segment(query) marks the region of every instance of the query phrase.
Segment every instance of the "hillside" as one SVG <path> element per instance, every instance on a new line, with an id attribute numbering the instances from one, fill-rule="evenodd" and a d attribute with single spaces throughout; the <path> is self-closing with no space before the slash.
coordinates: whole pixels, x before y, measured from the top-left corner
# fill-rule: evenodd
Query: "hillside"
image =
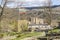
<path id="1" fill-rule="evenodd" d="M 1 27 L 2 31 L 0 32 L 4 32 L 9 30 L 10 32 L 13 28 L 14 30 L 14 27 L 17 27 L 18 23 L 17 24 L 18 14 L 19 16 L 18 11 L 19 13 L 18 9 L 5 8 L 2 16 L 1 23 Z"/>
<path id="2" fill-rule="evenodd" d="M 33 17 L 44 18 L 48 17 L 49 18 L 48 12 L 49 14 L 48 8 L 44 9 L 46 8 L 34 9 L 30 10 L 26 10 L 25 14 L 19 14 L 19 10 L 15 8 L 5 8 L 3 13 L 2 17 L 1 21 L 2 19 L 1 24 L 2 29 L 1 27 L 1 29 L 5 31 L 7 31 L 9 28 L 10 31 L 13 30 L 13 28 L 15 31 L 17 28 L 18 24 L 18 22 L 17 24 L 18 20 L 22 19 L 23 20 L 24 19 L 29 20 L 30 17 Z M 51 16 L 52 20 L 57 20 L 55 19 L 60 20 L 60 6 L 59 6 L 57 7 L 52 8 L 51 12 L 52 18 Z M 15 30 L 14 27 L 15 28 L 16 28 Z M 24 8 L 24 10 L 25 10 L 25 9 Z M 20 12 L 21 12 L 21 11 L 20 10 Z"/>
<path id="3" fill-rule="evenodd" d="M 26 16 L 30 15 L 31 16 L 36 16 L 40 18 L 44 18 L 50 15 L 48 15 L 49 11 L 49 8 L 42 8 L 44 7 L 40 8 L 39 7 L 36 9 L 33 8 L 32 10 L 28 11 Z M 54 19 L 60 20 L 60 6 L 53 6 L 51 9 L 51 14 L 49 14 L 53 17 L 51 18 Z"/>

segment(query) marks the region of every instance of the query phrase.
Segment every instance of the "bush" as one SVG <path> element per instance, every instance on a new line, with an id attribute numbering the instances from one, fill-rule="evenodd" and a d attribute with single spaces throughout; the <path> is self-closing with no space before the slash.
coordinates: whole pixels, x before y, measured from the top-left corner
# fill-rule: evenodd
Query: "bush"
<path id="1" fill-rule="evenodd" d="M 11 36 L 18 34 L 15 32 L 12 32 L 10 33 L 7 34 Z"/>
<path id="2" fill-rule="evenodd" d="M 2 34 L 0 34 L 0 38 L 1 38 L 5 35 Z"/>
<path id="3" fill-rule="evenodd" d="M 55 29 L 48 32 L 49 33 L 60 33 L 60 29 Z"/>
<path id="4" fill-rule="evenodd" d="M 5 37 L 3 36 L 7 36 L 7 33 L 0 33 L 0 38 Z"/>

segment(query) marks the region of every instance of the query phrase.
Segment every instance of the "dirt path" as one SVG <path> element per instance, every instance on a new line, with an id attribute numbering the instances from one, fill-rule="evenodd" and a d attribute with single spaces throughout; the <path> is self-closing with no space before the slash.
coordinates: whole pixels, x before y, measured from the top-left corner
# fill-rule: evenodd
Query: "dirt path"
<path id="1" fill-rule="evenodd" d="M 17 35 L 13 35 L 15 36 L 9 36 L 1 38 L 0 40 L 6 40 L 15 39 Z"/>

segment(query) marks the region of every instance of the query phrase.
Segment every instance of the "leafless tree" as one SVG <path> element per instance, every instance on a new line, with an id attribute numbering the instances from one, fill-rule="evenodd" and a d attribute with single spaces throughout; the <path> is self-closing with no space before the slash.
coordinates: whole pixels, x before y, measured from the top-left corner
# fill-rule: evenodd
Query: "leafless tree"
<path id="1" fill-rule="evenodd" d="M 2 7 L 3 6 L 1 10 L 0 16 L 0 20 L 1 22 L 1 18 L 3 14 L 5 6 L 6 6 L 7 2 L 7 0 L 2 0 L 1 3 L 2 5 L 3 3 Z"/>
<path id="2" fill-rule="evenodd" d="M 2 9 L 1 7 L 0 19 L 0 28 L 1 28 L 1 21 L 4 10 L 5 7 L 7 3 L 7 0 L 2 0 L 1 3 Z M 1 29 L 0 29 L 0 30 L 1 30 Z"/>
<path id="3" fill-rule="evenodd" d="M 6 7 L 9 2 L 11 2 L 10 0 L 2 0 L 1 4 L 2 8 L 1 8 L 1 13 L 0 13 L 0 27 L 2 30 L 3 28 L 6 29 L 7 26 L 7 30 L 9 30 L 10 29 L 8 24 L 11 23 L 10 25 L 10 27 L 12 23 L 13 23 L 14 26 L 17 26 L 14 23 L 17 23 L 16 21 L 12 19 L 10 20 L 11 17 L 10 16 L 12 16 L 12 18 L 13 18 L 14 15 L 15 15 L 15 18 L 14 19 L 16 19 L 16 13 L 15 14 L 11 14 L 14 13 L 13 11 L 16 11 L 17 12 L 16 10 L 12 9 L 9 8 L 8 10 L 7 7 Z M 5 26 L 4 23 L 6 24 Z M 11 11 L 11 10 L 13 10 Z M 7 14 L 7 13 L 9 13 Z M 4 22 L 4 21 L 6 21 Z M 8 22 L 8 21 L 10 21 Z M 10 11 L 10 12 L 9 11 Z M 5 15 L 4 15 L 5 14 Z M 6 19 L 6 20 L 5 20 Z M 12 22 L 11 21 L 12 21 Z M 3 23 L 3 24 L 2 24 Z M 8 29 L 9 28 L 9 29 Z"/>
<path id="4" fill-rule="evenodd" d="M 50 25 L 51 25 L 52 15 L 52 10 L 51 5 L 52 7 L 51 3 L 52 4 L 51 0 L 49 0 L 47 4 L 44 3 L 44 5 L 48 5 L 46 6 L 48 7 L 45 6 L 44 11 L 44 12 L 46 15 L 45 14 L 46 18 L 45 16 L 46 22 Z"/>

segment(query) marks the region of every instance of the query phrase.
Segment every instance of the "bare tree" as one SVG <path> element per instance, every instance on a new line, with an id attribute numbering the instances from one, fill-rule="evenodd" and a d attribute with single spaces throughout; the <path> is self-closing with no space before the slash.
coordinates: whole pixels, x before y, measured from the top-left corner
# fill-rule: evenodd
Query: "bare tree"
<path id="1" fill-rule="evenodd" d="M 2 0 L 1 3 L 2 9 L 1 7 L 0 19 L 0 28 L 1 28 L 1 21 L 4 10 L 5 7 L 7 3 L 7 0 Z M 0 29 L 0 30 L 1 30 L 1 29 Z"/>
<path id="2" fill-rule="evenodd" d="M 50 19 L 50 24 L 51 26 L 52 14 L 51 2 L 52 4 L 51 0 L 49 0 L 48 4 L 48 8 L 49 14 L 48 12 Z"/>
<path id="3" fill-rule="evenodd" d="M 1 18 L 3 14 L 4 10 L 4 9 L 7 3 L 7 0 L 2 0 L 2 2 L 0 2 L 4 4 L 3 5 L 0 15 L 0 20 L 1 22 Z M 4 1 L 4 2 L 3 3 L 3 1 Z"/>
<path id="4" fill-rule="evenodd" d="M 44 5 L 48 5 L 46 6 L 48 7 L 45 6 L 44 11 L 45 14 L 42 14 L 46 16 L 45 18 L 47 23 L 50 25 L 51 25 L 52 15 L 52 10 L 51 5 L 52 7 L 51 3 L 52 4 L 51 0 L 49 0 L 47 4 L 44 3 Z"/>

